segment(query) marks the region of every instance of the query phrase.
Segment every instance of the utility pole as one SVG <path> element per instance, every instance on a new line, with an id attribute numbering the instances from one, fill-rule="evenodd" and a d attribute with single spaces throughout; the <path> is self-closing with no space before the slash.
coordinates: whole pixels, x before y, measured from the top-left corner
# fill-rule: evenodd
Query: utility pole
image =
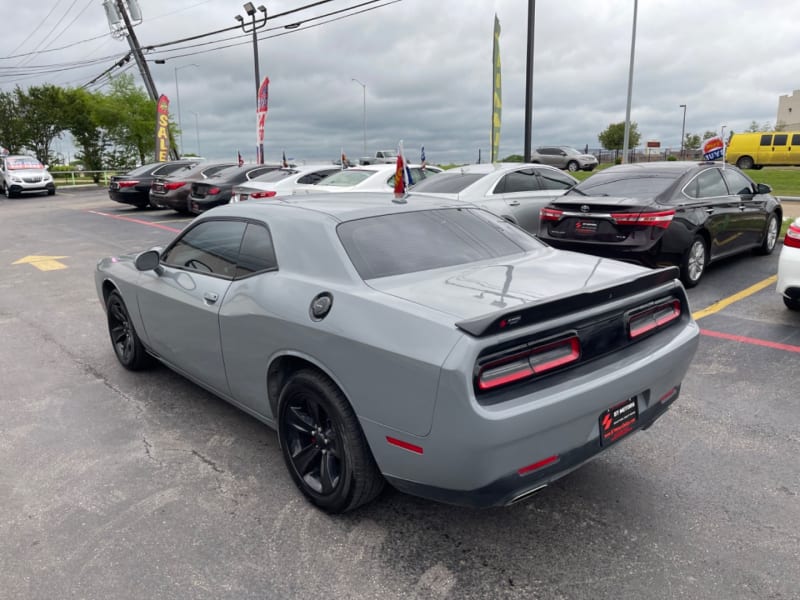
<path id="1" fill-rule="evenodd" d="M 116 7 L 125 24 L 127 32 L 127 37 L 133 56 L 136 61 L 146 89 L 150 97 L 154 102 L 158 102 L 158 95 L 157 90 L 142 52 L 125 5 L 122 0 L 116 0 Z M 175 161 L 179 157 L 170 131 L 170 153 Z"/>
<path id="2" fill-rule="evenodd" d="M 528 7 L 528 30 L 527 28 L 528 41 L 526 67 L 526 89 L 524 145 L 524 162 L 529 163 L 532 155 L 531 148 L 533 108 L 533 75 L 534 53 L 534 35 L 535 13 L 535 0 L 529 0 Z"/>

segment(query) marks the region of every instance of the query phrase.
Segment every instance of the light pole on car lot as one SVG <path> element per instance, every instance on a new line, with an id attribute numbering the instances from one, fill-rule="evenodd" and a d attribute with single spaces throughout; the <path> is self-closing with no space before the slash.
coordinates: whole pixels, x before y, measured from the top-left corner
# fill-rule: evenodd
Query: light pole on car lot
<path id="1" fill-rule="evenodd" d="M 189 111 L 193 113 L 195 120 L 196 143 L 197 149 L 197 155 L 198 157 L 202 156 L 200 149 L 199 122 L 198 124 L 199 118 L 199 113 L 194 111 Z"/>
<path id="2" fill-rule="evenodd" d="M 194 67 L 199 68 L 199 65 L 193 63 L 191 64 L 185 65 L 177 67 L 174 67 L 174 71 L 176 92 L 176 98 L 178 113 L 179 141 L 180 139 L 180 153 L 183 153 L 182 125 L 181 112 L 181 107 L 179 90 L 178 77 L 178 71 L 183 68 Z"/>
<path id="3" fill-rule="evenodd" d="M 687 104 L 682 104 L 678 106 L 683 109 L 683 117 L 681 135 L 681 148 L 680 153 L 682 161 L 684 158 L 684 148 L 685 126 L 686 112 Z"/>
<path id="4" fill-rule="evenodd" d="M 363 98 L 363 109 L 362 113 L 363 117 L 363 155 L 367 156 L 366 129 L 366 85 L 357 79 L 352 77 L 352 81 L 362 86 Z"/>
<path id="5" fill-rule="evenodd" d="M 236 15 L 235 18 L 239 23 L 243 32 L 252 34 L 254 58 L 255 80 L 256 97 L 257 97 L 260 84 L 259 64 L 257 31 L 265 26 L 267 19 L 267 10 L 263 5 L 257 6 L 262 15 L 257 23 L 256 16 L 256 9 L 252 2 L 248 2 L 243 5 L 244 10 L 251 20 L 250 24 L 246 24 L 244 18 L 240 15 Z"/>
<path id="6" fill-rule="evenodd" d="M 633 75 L 635 51 L 636 29 L 638 6 L 638 0 L 634 0 L 633 23 L 629 71 L 627 97 L 626 116 L 624 129 L 623 152 L 622 163 L 629 163 L 628 159 L 630 127 L 630 118 L 632 95 Z"/>

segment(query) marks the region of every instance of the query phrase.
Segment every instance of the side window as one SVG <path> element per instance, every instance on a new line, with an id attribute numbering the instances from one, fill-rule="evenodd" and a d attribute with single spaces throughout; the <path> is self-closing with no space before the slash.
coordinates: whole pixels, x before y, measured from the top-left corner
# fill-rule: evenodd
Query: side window
<path id="1" fill-rule="evenodd" d="M 788 136 L 787 134 L 775 134 L 773 140 L 773 145 L 778 146 L 785 146 L 787 142 Z"/>
<path id="2" fill-rule="evenodd" d="M 715 168 L 711 168 L 703 171 L 692 180 L 684 189 L 687 194 L 691 197 L 698 198 L 708 198 L 725 196 L 729 195 L 727 187 L 719 170 Z"/>
<path id="3" fill-rule="evenodd" d="M 502 180 L 495 189 L 494 193 L 508 193 L 538 191 L 540 189 L 538 179 L 534 171 L 530 169 L 512 172 L 504 176 Z M 502 188 L 502 192 L 498 191 Z"/>
<path id="4" fill-rule="evenodd" d="M 316 184 L 324 178 L 338 171 L 340 169 L 331 169 L 333 170 L 320 171 L 312 173 L 305 175 L 298 179 L 298 184 Z"/>
<path id="5" fill-rule="evenodd" d="M 764 134 L 761 136 L 760 145 L 763 146 L 771 146 L 772 144 L 772 135 L 770 134 Z"/>
<path id="6" fill-rule="evenodd" d="M 277 269 L 277 265 L 271 235 L 266 227 L 252 223 L 248 223 L 245 231 L 240 250 L 235 276 L 238 279 L 254 273 Z"/>
<path id="7" fill-rule="evenodd" d="M 546 190 L 564 190 L 572 188 L 575 184 L 573 180 L 560 172 L 547 170 L 543 170 L 538 172 L 541 189 Z"/>
<path id="8" fill-rule="evenodd" d="M 542 148 L 537 149 L 537 152 L 544 155 L 553 155 L 558 154 L 556 150 L 557 149 L 544 147 Z"/>
<path id="9" fill-rule="evenodd" d="M 215 275 L 226 278 L 232 278 L 235 274 L 239 251 L 246 224 L 240 221 L 220 220 L 204 221 L 189 230 L 168 249 L 162 257 L 162 261 L 169 266 Z"/>
<path id="10" fill-rule="evenodd" d="M 753 195 L 753 189 L 751 181 L 743 174 L 730 168 L 728 168 L 723 171 L 724 177 L 728 185 L 728 188 L 731 194 L 736 195 Z"/>
<path id="11" fill-rule="evenodd" d="M 793 146 L 800 145 L 800 134 L 793 134 L 791 140 L 791 145 Z"/>

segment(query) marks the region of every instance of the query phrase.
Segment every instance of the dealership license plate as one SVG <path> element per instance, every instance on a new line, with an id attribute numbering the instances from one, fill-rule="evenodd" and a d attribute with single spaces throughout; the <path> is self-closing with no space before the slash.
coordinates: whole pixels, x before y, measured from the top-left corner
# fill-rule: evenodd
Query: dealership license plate
<path id="1" fill-rule="evenodd" d="M 601 414 L 599 418 L 601 444 L 607 444 L 612 443 L 626 435 L 634 429 L 638 416 L 638 408 L 636 396 L 631 398 L 608 409 Z"/>
<path id="2" fill-rule="evenodd" d="M 592 235 L 596 233 L 598 229 L 598 221 L 590 221 L 580 220 L 575 223 L 575 233 L 582 235 Z"/>

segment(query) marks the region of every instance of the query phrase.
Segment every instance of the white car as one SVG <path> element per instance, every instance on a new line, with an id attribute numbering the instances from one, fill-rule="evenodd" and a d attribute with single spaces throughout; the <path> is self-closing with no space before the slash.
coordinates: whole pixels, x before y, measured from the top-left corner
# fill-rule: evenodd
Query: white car
<path id="1" fill-rule="evenodd" d="M 34 157 L 22 155 L 11 155 L 0 158 L 0 190 L 8 198 L 16 197 L 23 193 L 38 193 L 45 192 L 49 195 L 55 195 L 55 187 L 52 175 L 48 172 L 47 167 Z"/>
<path id="2" fill-rule="evenodd" d="M 539 233 L 539 211 L 554 198 L 560 196 L 579 182 L 576 179 L 554 167 L 539 164 L 521 163 L 483 163 L 467 165 L 449 170 L 434 179 L 427 180 L 412 189 L 412 195 L 425 195 L 473 203 L 510 221 L 531 233 Z"/>
<path id="3" fill-rule="evenodd" d="M 777 292 L 782 295 L 785 305 L 791 310 L 800 310 L 800 218 L 797 218 L 790 226 L 786 234 L 779 259 L 778 269 Z"/>
<path id="4" fill-rule="evenodd" d="M 374 165 L 363 165 L 341 170 L 323 180 L 317 185 L 306 185 L 297 187 L 296 193 L 339 192 L 349 192 L 353 191 L 362 192 L 391 192 L 394 188 L 394 179 L 396 171 L 396 164 L 376 164 Z M 408 164 L 408 168 L 411 175 L 411 186 L 417 185 L 421 181 L 443 171 L 440 167 L 413 165 Z"/>
<path id="5" fill-rule="evenodd" d="M 287 167 L 271 171 L 263 175 L 239 185 L 234 186 L 231 199 L 231 203 L 255 199 L 261 199 L 284 195 L 292 195 L 298 186 L 313 186 L 330 175 L 340 172 L 341 168 L 332 164 L 322 165 L 318 164 Z"/>

